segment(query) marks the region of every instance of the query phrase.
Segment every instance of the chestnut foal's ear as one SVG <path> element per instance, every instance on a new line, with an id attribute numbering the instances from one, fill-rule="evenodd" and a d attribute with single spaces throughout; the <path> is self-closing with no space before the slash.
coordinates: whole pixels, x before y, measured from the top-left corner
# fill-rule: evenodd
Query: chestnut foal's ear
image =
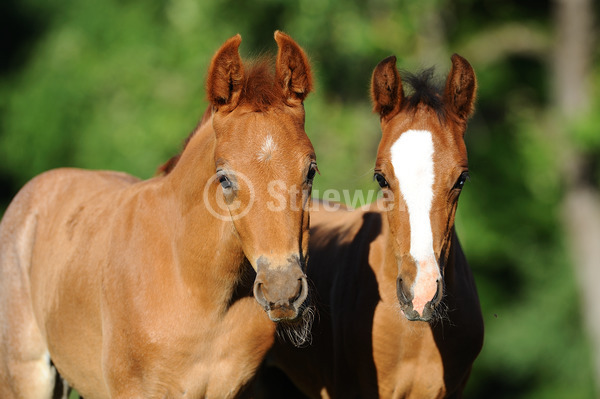
<path id="1" fill-rule="evenodd" d="M 228 110 L 234 109 L 238 103 L 243 84 L 244 73 L 242 61 L 238 51 L 239 46 L 241 42 L 241 37 L 238 33 L 237 35 L 227 40 L 216 53 L 211 62 L 208 73 L 207 86 L 208 99 L 215 110 L 223 109 Z"/>
<path id="2" fill-rule="evenodd" d="M 313 85 L 309 61 L 307 56 L 300 46 L 288 35 L 280 31 L 275 31 L 274 38 L 278 45 L 278 51 L 276 63 L 276 79 L 282 90 L 285 99 L 295 101 L 302 102 L 311 91 Z"/>
<path id="3" fill-rule="evenodd" d="M 454 54 L 451 58 L 452 62 L 452 67 L 446 82 L 444 94 L 444 100 L 446 104 L 450 105 L 455 114 L 464 121 L 468 119 L 474 111 L 474 107 L 477 85 L 475 73 L 469 62 L 458 54 Z"/>
<path id="4" fill-rule="evenodd" d="M 371 86 L 371 97 L 373 104 L 373 110 L 380 115 L 381 119 L 392 115 L 392 111 L 399 110 L 403 97 L 402 85 L 400 76 L 396 67 L 396 56 L 390 56 L 379 63 L 375 68 L 372 75 Z"/>

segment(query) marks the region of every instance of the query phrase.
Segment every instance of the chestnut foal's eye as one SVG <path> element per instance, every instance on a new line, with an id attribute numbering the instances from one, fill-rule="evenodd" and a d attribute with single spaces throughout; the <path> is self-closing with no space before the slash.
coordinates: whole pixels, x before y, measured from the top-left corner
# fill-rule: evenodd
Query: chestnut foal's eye
<path id="1" fill-rule="evenodd" d="M 318 170 L 316 163 L 311 163 L 310 168 L 307 174 L 306 178 L 307 182 L 312 182 Z"/>
<path id="2" fill-rule="evenodd" d="M 466 172 L 462 172 L 458 179 L 453 187 L 453 189 L 457 189 L 459 190 L 463 188 L 464 184 L 469 178 L 469 173 L 465 171 Z"/>
<path id="3" fill-rule="evenodd" d="M 381 188 L 385 188 L 390 186 L 389 185 L 387 181 L 383 175 L 379 173 L 375 173 L 374 176 L 374 180 L 377 180 L 378 183 Z"/>
<path id="4" fill-rule="evenodd" d="M 231 189 L 232 187 L 232 183 L 226 175 L 220 175 L 218 179 L 223 189 Z"/>

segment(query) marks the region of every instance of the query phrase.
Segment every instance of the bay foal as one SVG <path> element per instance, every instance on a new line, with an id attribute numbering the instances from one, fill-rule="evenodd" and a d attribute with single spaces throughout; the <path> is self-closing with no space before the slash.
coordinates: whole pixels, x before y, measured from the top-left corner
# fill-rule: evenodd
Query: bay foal
<path id="1" fill-rule="evenodd" d="M 311 186 L 316 167 L 314 150 L 304 130 L 303 101 L 311 89 L 311 74 L 306 54 L 290 37 L 277 31 L 274 36 L 279 48 L 273 74 L 267 61 L 245 66 L 238 53 L 241 36 L 231 37 L 215 54 L 208 70 L 207 89 L 210 108 L 169 173 L 146 181 L 118 172 L 57 169 L 36 177 L 20 191 L 10 205 L 0 225 L 0 398 L 50 398 L 55 377 L 51 363 L 86 398 L 223 398 L 236 396 L 253 374 L 273 341 L 277 321 L 292 321 L 304 317 L 307 286 L 304 270 L 308 241 L 308 212 Z M 295 204 L 269 210 L 268 183 L 274 181 L 296 193 Z M 243 275 L 251 265 L 257 277 L 245 292 Z"/>
<path id="2" fill-rule="evenodd" d="M 473 69 L 465 59 L 454 54 L 444 90 L 437 91 L 430 81 L 432 70 L 404 79 L 414 88 L 412 96 L 405 96 L 395 57 L 386 58 L 375 68 L 372 78 L 371 94 L 375 110 L 381 117 L 382 138 L 378 150 L 374 176 L 382 188 L 384 196 L 382 200 L 358 210 L 333 209 L 335 204 L 315 203 L 311 212 L 310 260 L 307 273 L 315 288 L 314 294 L 319 314 L 314 324 L 312 345 L 302 350 L 277 341 L 266 364 L 279 368 L 307 395 L 314 398 L 437 398 L 461 396 L 473 363 L 482 346 L 483 322 L 475 284 L 454 229 L 454 217 L 461 190 L 468 176 L 467 155 L 463 137 L 475 98 L 476 80 Z M 258 384 L 259 395 L 282 395 L 276 373 L 276 369 L 267 366 Z"/>

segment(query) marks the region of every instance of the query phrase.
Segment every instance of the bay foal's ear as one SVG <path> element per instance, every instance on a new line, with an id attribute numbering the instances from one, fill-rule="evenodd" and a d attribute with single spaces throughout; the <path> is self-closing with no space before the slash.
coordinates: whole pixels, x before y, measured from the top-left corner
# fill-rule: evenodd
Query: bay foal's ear
<path id="1" fill-rule="evenodd" d="M 475 73 L 469 62 L 458 54 L 454 54 L 451 58 L 452 62 L 452 67 L 446 82 L 444 94 L 444 102 L 449 105 L 457 116 L 464 121 L 468 119 L 474 111 L 474 107 L 477 85 Z"/>
<path id="2" fill-rule="evenodd" d="M 244 73 L 242 61 L 238 51 L 239 46 L 241 42 L 241 37 L 239 34 L 227 40 L 216 53 L 213 57 L 209 69 L 207 81 L 207 87 L 208 99 L 215 110 L 231 110 L 237 106 L 243 85 Z"/>
<path id="3" fill-rule="evenodd" d="M 371 86 L 371 97 L 373 104 L 373 110 L 383 118 L 393 116 L 392 111 L 399 110 L 403 97 L 402 85 L 400 76 L 396 67 L 396 56 L 390 56 L 379 63 L 375 68 L 372 75 Z"/>
<path id="4" fill-rule="evenodd" d="M 274 38 L 278 45 L 278 51 L 276 63 L 276 79 L 282 90 L 285 99 L 294 102 L 302 102 L 312 89 L 312 78 L 309 61 L 307 56 L 300 46 L 288 35 L 280 31 L 275 31 Z"/>

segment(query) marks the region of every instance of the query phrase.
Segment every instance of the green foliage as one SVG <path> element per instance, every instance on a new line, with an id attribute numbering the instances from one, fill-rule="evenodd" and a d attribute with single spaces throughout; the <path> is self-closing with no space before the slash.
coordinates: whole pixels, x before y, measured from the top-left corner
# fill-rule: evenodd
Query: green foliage
<path id="1" fill-rule="evenodd" d="M 61 166 L 123 170 L 148 179 L 159 166 L 178 150 L 205 110 L 204 78 L 211 56 L 224 40 L 238 32 L 244 37 L 240 52 L 247 56 L 276 51 L 272 32 L 279 28 L 291 34 L 311 55 L 317 90 L 306 100 L 306 129 L 316 149 L 321 175 L 316 178 L 314 190 L 320 196 L 327 190 L 376 190 L 371 176 L 380 135 L 378 117 L 371 112 L 368 91 L 372 68 L 384 57 L 396 53 L 400 68 L 411 70 L 436 63 L 440 77 L 449 69 L 449 56 L 455 51 L 469 58 L 478 74 L 479 90 L 478 110 L 467 132 L 471 179 L 461 198 L 456 224 L 476 277 L 486 324 L 485 347 L 473 370 L 467 393 L 472 398 L 513 398 L 594 397 L 594 388 L 588 343 L 582 325 L 579 299 L 558 215 L 563 185 L 555 145 L 544 128 L 548 108 L 549 66 L 543 57 L 552 27 L 547 2 L 482 2 L 471 0 L 392 1 L 274 0 L 209 2 L 190 0 L 144 2 L 139 0 L 90 2 L 86 1 L 9 0 L 14 14 L 38 28 L 16 37 L 28 38 L 6 60 L 0 81 L 0 182 L 5 189 L 5 202 L 30 178 L 48 169 Z M 573 127 L 575 141 L 590 154 L 600 153 L 597 113 L 591 112 Z M 531 37 L 519 37 L 522 47 L 506 46 L 497 36 L 515 32 L 537 32 Z M 595 70 L 594 88 L 599 88 L 600 71 Z M 593 90 L 596 105 L 600 104 L 600 90 Z"/>

